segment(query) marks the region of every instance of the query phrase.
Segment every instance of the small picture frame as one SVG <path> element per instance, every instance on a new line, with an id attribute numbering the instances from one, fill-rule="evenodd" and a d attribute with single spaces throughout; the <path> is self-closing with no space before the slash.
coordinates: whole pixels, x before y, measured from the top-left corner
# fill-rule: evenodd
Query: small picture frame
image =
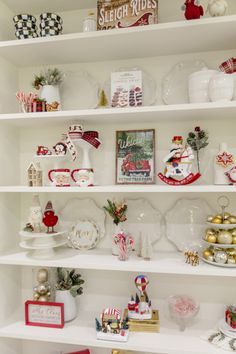
<path id="1" fill-rule="evenodd" d="M 29 326 L 35 326 L 53 328 L 64 328 L 64 303 L 46 302 L 30 301 L 30 300 L 25 302 L 25 324 Z"/>
<path id="2" fill-rule="evenodd" d="M 155 129 L 148 129 L 146 130 L 138 130 L 116 131 L 116 184 L 155 184 Z"/>

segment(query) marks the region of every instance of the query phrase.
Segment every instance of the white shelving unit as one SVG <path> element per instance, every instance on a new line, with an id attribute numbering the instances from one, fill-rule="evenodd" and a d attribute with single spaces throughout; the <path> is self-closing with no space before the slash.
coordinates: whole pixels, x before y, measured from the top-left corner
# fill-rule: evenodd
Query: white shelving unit
<path id="1" fill-rule="evenodd" d="M 161 80 L 178 61 L 203 59 L 209 67 L 216 68 L 223 60 L 236 55 L 236 6 L 234 0 L 229 0 L 232 15 L 219 18 L 206 18 L 196 21 L 182 21 L 181 0 L 159 0 L 160 10 L 160 21 L 159 25 L 81 34 L 81 23 L 89 8 L 96 8 L 96 0 L 34 0 L 0 0 L 0 8 L 5 27 L 0 26 L 0 127 L 0 161 L 1 165 L 0 186 L 0 281 L 3 286 L 0 295 L 0 353 L 6 354 L 56 354 L 70 352 L 85 346 L 91 348 L 92 354 L 109 353 L 111 348 L 141 352 L 163 354 L 226 354 L 225 350 L 220 350 L 201 338 L 208 330 L 214 328 L 223 314 L 225 304 L 235 303 L 234 279 L 236 275 L 236 269 L 220 268 L 201 263 L 199 267 L 192 267 L 185 264 L 184 259 L 167 240 L 164 235 L 156 245 L 153 260 L 147 262 L 133 255 L 128 262 L 120 262 L 109 253 L 109 234 L 98 249 L 83 253 L 70 249 L 59 249 L 52 260 L 37 260 L 18 248 L 18 231 L 24 225 L 33 194 L 37 193 L 45 204 L 49 197 L 60 210 L 70 198 L 93 198 L 99 206 L 103 206 L 109 196 L 147 199 L 164 214 L 180 198 L 204 198 L 215 208 L 218 195 L 226 194 L 230 198 L 232 211 L 236 209 L 235 186 L 214 186 L 211 168 L 212 157 L 221 141 L 227 141 L 235 151 L 236 111 L 236 101 L 199 104 L 182 104 L 165 106 L 161 99 Z M 121 67 L 141 67 L 148 71 L 157 82 L 157 100 L 154 106 L 123 109 L 82 109 L 49 113 L 17 113 L 18 108 L 13 96 L 18 89 L 29 90 L 33 75 L 45 65 L 57 66 L 65 71 L 76 70 L 91 72 L 102 85 L 111 71 Z M 115 129 L 155 128 L 157 133 L 157 171 L 163 168 L 161 161 L 173 135 L 185 135 L 196 125 L 200 125 L 209 131 L 210 137 L 209 154 L 203 157 L 203 184 L 175 187 L 164 185 L 159 181 L 154 185 L 114 185 Z M 37 145 L 52 146 L 69 125 L 76 121 L 91 129 L 99 130 L 103 144 L 101 150 L 95 152 L 94 159 L 95 171 L 98 185 L 91 188 L 26 187 L 25 170 L 32 159 Z M 58 267 L 79 268 L 86 281 L 83 297 L 78 299 L 79 315 L 76 321 L 68 324 L 61 330 L 28 327 L 24 325 L 23 309 L 25 300 L 32 297 L 33 278 L 32 269 L 40 267 Z M 134 291 L 133 278 L 140 271 L 150 276 L 150 297 L 155 307 L 160 308 L 161 322 L 160 334 L 142 333 L 131 333 L 128 343 L 115 343 L 96 340 L 94 320 L 105 306 L 116 306 L 125 307 L 130 294 Z M 17 13 L 29 12 L 35 14 L 45 11 L 59 11 L 64 20 L 67 33 L 59 37 L 15 41 L 11 16 Z M 180 332 L 165 313 L 165 300 L 170 294 L 185 293 L 195 297 L 201 304 L 201 309 L 195 323 L 184 332 Z M 202 0 L 205 6 L 208 0 Z"/>

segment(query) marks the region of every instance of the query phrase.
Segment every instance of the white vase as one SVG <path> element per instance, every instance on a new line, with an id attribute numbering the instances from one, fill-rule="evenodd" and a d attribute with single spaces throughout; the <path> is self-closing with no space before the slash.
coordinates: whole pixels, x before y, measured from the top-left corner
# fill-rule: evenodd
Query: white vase
<path id="1" fill-rule="evenodd" d="M 64 318 L 65 322 L 67 322 L 71 321 L 76 318 L 77 314 L 77 305 L 76 298 L 72 296 L 69 290 L 58 290 L 57 289 L 55 298 L 56 302 L 63 303 L 64 303 Z"/>
<path id="2" fill-rule="evenodd" d="M 41 88 L 40 97 L 41 99 L 45 99 L 47 104 L 51 106 L 52 106 L 52 111 L 55 110 L 60 110 L 61 108 L 61 101 L 59 89 L 59 86 L 55 85 L 46 85 Z"/>
<path id="3" fill-rule="evenodd" d="M 230 170 L 234 163 L 222 164 L 217 163 L 217 158 L 218 156 L 223 154 L 224 153 L 230 155 L 232 154 L 228 151 L 227 144 L 225 143 L 221 143 L 220 146 L 219 151 L 216 156 L 214 162 L 214 184 L 217 185 L 229 185 L 230 183 L 228 177 L 224 174 Z"/>

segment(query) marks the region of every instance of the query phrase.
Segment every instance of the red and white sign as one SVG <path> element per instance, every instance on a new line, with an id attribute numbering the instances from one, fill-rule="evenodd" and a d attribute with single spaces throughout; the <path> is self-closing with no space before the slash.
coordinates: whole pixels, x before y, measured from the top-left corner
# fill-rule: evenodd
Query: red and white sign
<path id="1" fill-rule="evenodd" d="M 62 303 L 48 302 L 26 301 L 25 306 L 25 324 L 31 326 L 47 327 L 56 328 L 64 328 L 64 304 Z"/>

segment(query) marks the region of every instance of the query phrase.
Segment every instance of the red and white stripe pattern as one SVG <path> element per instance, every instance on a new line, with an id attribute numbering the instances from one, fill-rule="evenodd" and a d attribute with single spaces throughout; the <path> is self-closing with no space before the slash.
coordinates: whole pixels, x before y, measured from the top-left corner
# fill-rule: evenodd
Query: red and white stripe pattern
<path id="1" fill-rule="evenodd" d="M 136 287 L 142 292 L 144 292 L 145 291 L 147 286 L 149 283 L 149 282 L 147 277 L 143 275 L 140 275 L 136 277 L 135 280 Z"/>
<path id="2" fill-rule="evenodd" d="M 121 311 L 117 309 L 113 308 L 108 308 L 104 310 L 102 315 L 115 316 L 115 318 L 119 320 L 121 317 Z"/>

